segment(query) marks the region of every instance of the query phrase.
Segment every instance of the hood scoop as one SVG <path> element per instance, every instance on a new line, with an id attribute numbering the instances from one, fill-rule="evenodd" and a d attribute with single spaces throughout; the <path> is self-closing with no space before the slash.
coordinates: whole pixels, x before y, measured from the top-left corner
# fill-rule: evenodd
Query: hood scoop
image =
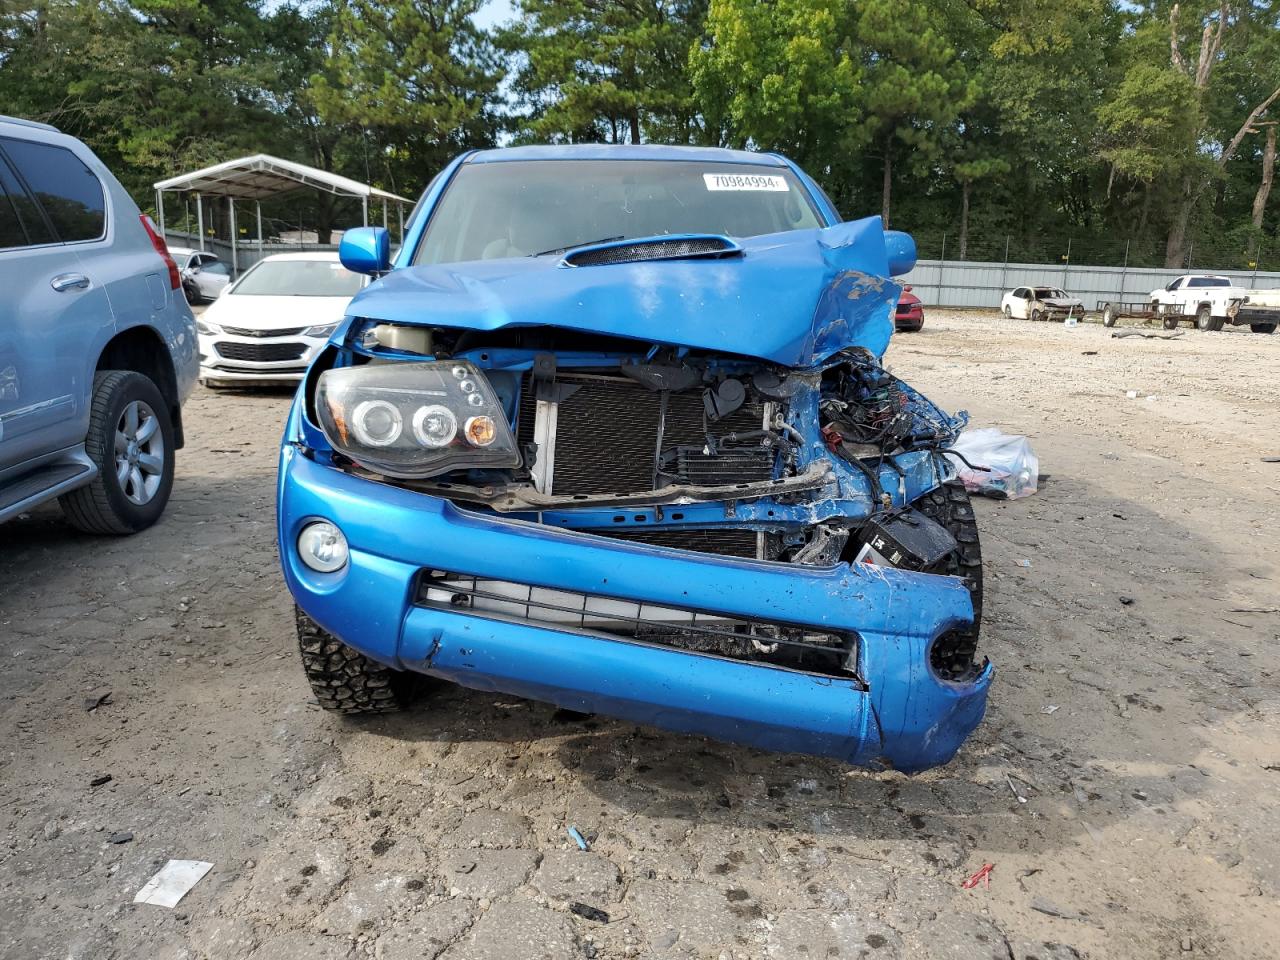
<path id="1" fill-rule="evenodd" d="M 562 265 L 573 267 L 591 266 L 666 260 L 722 258 L 742 255 L 742 248 L 728 237 L 713 235 L 685 235 L 681 236 L 664 236 L 585 246 L 569 252 L 562 259 Z"/>

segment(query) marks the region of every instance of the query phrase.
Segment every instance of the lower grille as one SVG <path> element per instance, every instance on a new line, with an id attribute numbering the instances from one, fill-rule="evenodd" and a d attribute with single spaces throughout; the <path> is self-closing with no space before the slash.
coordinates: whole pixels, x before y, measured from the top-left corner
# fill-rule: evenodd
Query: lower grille
<path id="1" fill-rule="evenodd" d="M 255 343 L 215 342 L 214 347 L 220 356 L 231 360 L 255 362 L 280 362 L 300 359 L 308 347 L 303 343 Z"/>
<path id="2" fill-rule="evenodd" d="M 775 623 L 560 590 L 507 581 L 484 579 L 432 569 L 422 574 L 416 602 L 419 606 L 472 612 L 481 616 L 527 621 L 554 628 L 584 631 L 610 638 L 630 639 L 689 651 L 846 677 L 855 673 L 857 658 L 857 637 L 854 633 L 834 632 L 797 624 Z"/>

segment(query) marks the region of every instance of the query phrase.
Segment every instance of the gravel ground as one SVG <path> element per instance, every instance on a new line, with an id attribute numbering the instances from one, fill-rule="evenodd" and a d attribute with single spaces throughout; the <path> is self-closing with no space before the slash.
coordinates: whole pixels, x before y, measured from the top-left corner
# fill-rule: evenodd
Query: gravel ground
<path id="1" fill-rule="evenodd" d="M 950 767 L 912 778 L 852 770 L 831 761 L 772 755 L 454 688 L 432 688 L 408 714 L 351 723 L 318 711 L 302 677 L 273 542 L 273 474 L 286 393 L 197 393 L 187 406 L 188 436 L 170 509 L 157 527 L 129 540 L 78 536 L 48 507 L 0 528 L 0 730 L 0 957 L 32 958 L 466 958 L 1066 958 L 1273 957 L 1280 938 L 1280 699 L 1274 675 L 1280 619 L 1280 465 L 1260 461 L 1280 452 L 1280 336 L 1188 332 L 1176 341 L 1113 338 L 1097 324 L 1070 328 L 931 310 L 924 333 L 895 337 L 887 362 L 944 405 L 969 408 L 976 422 L 1030 435 L 1049 480 L 1027 501 L 979 504 L 988 587 L 984 650 L 998 666 L 987 720 Z M 132 904 L 133 895 L 169 857 L 212 861 L 214 868 L 175 910 Z M 994 864 L 989 886 L 960 887 L 984 863 Z M 570 824 L 593 841 L 584 854 L 565 835 Z M 575 901 L 605 912 L 584 917 L 567 909 Z"/>

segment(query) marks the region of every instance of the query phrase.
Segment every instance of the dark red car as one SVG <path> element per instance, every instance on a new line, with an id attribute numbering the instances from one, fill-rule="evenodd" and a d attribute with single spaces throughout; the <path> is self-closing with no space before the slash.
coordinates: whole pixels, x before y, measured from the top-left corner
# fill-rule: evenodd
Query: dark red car
<path id="1" fill-rule="evenodd" d="M 924 322 L 922 301 L 911 292 L 912 286 L 905 286 L 897 304 L 895 318 L 895 327 L 897 331 L 918 331 L 922 329 Z"/>

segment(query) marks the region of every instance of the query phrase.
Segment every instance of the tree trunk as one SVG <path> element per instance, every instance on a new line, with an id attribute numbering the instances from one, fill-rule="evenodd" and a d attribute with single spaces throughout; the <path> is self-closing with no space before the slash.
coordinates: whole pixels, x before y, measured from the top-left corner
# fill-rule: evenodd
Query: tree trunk
<path id="1" fill-rule="evenodd" d="M 640 126 L 638 114 L 633 112 L 629 118 L 630 128 L 631 144 L 640 144 Z"/>
<path id="2" fill-rule="evenodd" d="M 888 229 L 890 220 L 892 161 L 892 133 L 885 140 L 883 167 L 882 196 L 882 225 L 884 229 Z"/>
<path id="3" fill-rule="evenodd" d="M 1150 181 L 1144 183 L 1144 187 L 1142 204 L 1140 210 L 1140 217 L 1136 233 L 1139 240 L 1144 240 L 1148 221 L 1151 203 L 1152 189 Z"/>
<path id="4" fill-rule="evenodd" d="M 1192 211 L 1196 200 L 1195 186 L 1190 175 L 1184 175 L 1182 182 L 1167 240 L 1165 268 L 1181 268 L 1185 260 L 1186 252 L 1186 236 Z"/>
<path id="5" fill-rule="evenodd" d="M 1276 158 L 1277 140 L 1276 125 L 1271 125 L 1266 128 L 1266 139 L 1263 156 L 1261 182 L 1253 202 L 1252 213 L 1252 222 L 1254 227 L 1260 230 L 1263 225 L 1265 208 L 1272 185 Z"/>
<path id="6" fill-rule="evenodd" d="M 962 201 L 959 240 L 959 260 L 966 261 L 970 202 L 971 182 L 968 178 L 961 182 L 962 190 Z"/>

